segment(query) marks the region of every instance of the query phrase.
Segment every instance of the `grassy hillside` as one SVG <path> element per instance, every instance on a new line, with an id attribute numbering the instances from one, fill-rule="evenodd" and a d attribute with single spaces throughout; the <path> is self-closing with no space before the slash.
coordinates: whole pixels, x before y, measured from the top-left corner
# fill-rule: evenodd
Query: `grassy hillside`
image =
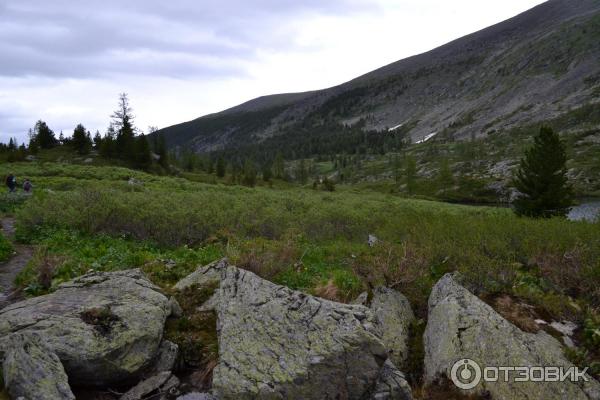
<path id="1" fill-rule="evenodd" d="M 101 167 L 47 163 L 20 163 L 9 166 L 17 176 L 29 176 L 35 185 L 34 196 L 16 199 L 10 195 L 0 197 L 1 208 L 17 217 L 17 239 L 37 246 L 36 256 L 16 281 L 26 295 L 38 295 L 52 290 L 60 283 L 92 270 L 103 271 L 139 267 L 165 289 L 200 265 L 226 255 L 234 263 L 278 283 L 341 301 L 350 301 L 363 291 L 380 284 L 394 287 L 408 296 L 420 318 L 425 318 L 427 297 L 433 284 L 447 271 L 460 271 L 470 288 L 482 297 L 506 293 L 529 303 L 555 318 L 566 318 L 588 324 L 591 336 L 583 343 L 593 347 L 600 297 L 600 225 L 559 219 L 537 220 L 518 218 L 508 209 L 454 205 L 430 201 L 405 199 L 352 186 L 342 186 L 332 193 L 275 183 L 274 188 L 264 187 L 251 188 L 195 182 L 184 178 L 162 177 L 118 167 Z M 588 362 L 596 353 L 583 351 L 572 355 Z M 371 248 L 366 241 L 370 233 L 376 235 L 380 241 Z"/>

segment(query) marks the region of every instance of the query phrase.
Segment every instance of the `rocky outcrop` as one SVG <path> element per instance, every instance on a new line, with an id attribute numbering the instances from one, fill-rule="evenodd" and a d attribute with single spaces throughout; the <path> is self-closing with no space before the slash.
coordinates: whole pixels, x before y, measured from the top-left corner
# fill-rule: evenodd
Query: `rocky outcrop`
<path id="1" fill-rule="evenodd" d="M 177 400 L 218 400 L 217 398 L 210 394 L 206 393 L 191 393 L 184 395 L 177 398 Z"/>
<path id="2" fill-rule="evenodd" d="M 474 360 L 481 368 L 493 366 L 552 366 L 569 368 L 573 366 L 564 356 L 560 343 L 545 332 L 534 334 L 524 332 L 506 320 L 490 307 L 457 283 L 453 276 L 448 274 L 435 285 L 429 299 L 429 314 L 427 327 L 424 335 L 425 355 L 425 380 L 430 384 L 442 378 L 451 378 L 451 369 L 455 362 L 464 359 Z M 486 382 L 482 380 L 471 392 L 480 394 L 489 393 L 493 399 L 505 400 L 522 399 L 600 399 L 600 385 L 588 376 L 589 382 L 572 383 L 568 380 L 563 382 L 515 382 L 513 378 L 506 382 L 502 378 L 497 382 Z"/>
<path id="3" fill-rule="evenodd" d="M 0 350 L 3 360 L 2 367 L 4 383 L 12 399 L 61 400 L 75 400 L 68 383 L 68 378 L 58 357 L 44 343 L 38 334 L 31 334 L 16 334 L 3 338 Z"/>
<path id="4" fill-rule="evenodd" d="M 193 286 L 206 288 L 209 287 L 216 287 L 220 284 L 223 270 L 229 267 L 228 261 L 226 258 L 219 260 L 207 265 L 199 267 L 198 269 L 175 284 L 173 288 L 180 291 Z"/>
<path id="5" fill-rule="evenodd" d="M 165 372 L 160 372 L 140 382 L 120 397 L 119 400 L 140 400 L 144 398 L 154 392 L 159 391 L 161 387 L 167 383 L 172 376 L 170 370 Z"/>
<path id="6" fill-rule="evenodd" d="M 130 381 L 139 377 L 141 372 L 154 361 L 161 342 L 165 320 L 171 311 L 168 299 L 136 269 L 111 273 L 91 273 L 62 285 L 53 293 L 11 305 L 0 311 L 0 342 L 15 333 L 28 334 L 35 333 L 42 337 L 48 349 L 57 355 L 70 379 L 78 384 L 99 386 Z"/>
<path id="7" fill-rule="evenodd" d="M 172 371 L 174 368 L 179 354 L 179 350 L 178 345 L 167 340 L 164 340 L 161 344 L 157 352 L 154 363 L 150 371 L 153 372 L 161 372 Z"/>
<path id="8" fill-rule="evenodd" d="M 409 350 L 408 348 L 410 325 L 416 319 L 407 298 L 398 291 L 385 287 L 378 287 L 373 290 L 373 295 L 370 307 L 379 322 L 382 332 L 382 340 L 389 352 L 389 356 L 392 362 L 397 366 L 402 367 L 406 360 Z"/>
<path id="9" fill-rule="evenodd" d="M 370 397 L 371 400 L 411 400 L 412 398 L 411 389 L 403 373 L 388 359 L 381 370 L 373 392 Z"/>
<path id="10" fill-rule="evenodd" d="M 341 304 L 321 299 L 268 282 L 250 272 L 221 264 L 220 271 L 221 284 L 216 293 L 218 300 L 216 307 L 218 318 L 219 350 L 219 362 L 213 373 L 213 390 L 216 396 L 223 399 L 281 399 L 286 398 L 295 399 L 359 399 L 370 398 L 381 375 L 387 352 L 380 338 L 381 333 L 370 310 L 362 306 Z"/>

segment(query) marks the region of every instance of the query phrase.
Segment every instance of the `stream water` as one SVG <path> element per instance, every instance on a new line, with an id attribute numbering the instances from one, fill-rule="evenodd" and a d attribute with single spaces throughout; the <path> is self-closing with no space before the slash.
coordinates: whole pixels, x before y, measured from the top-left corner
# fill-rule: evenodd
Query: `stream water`
<path id="1" fill-rule="evenodd" d="M 583 199 L 579 205 L 573 207 L 568 215 L 568 219 L 575 221 L 580 221 L 584 220 L 593 222 L 600 217 L 600 199 Z"/>

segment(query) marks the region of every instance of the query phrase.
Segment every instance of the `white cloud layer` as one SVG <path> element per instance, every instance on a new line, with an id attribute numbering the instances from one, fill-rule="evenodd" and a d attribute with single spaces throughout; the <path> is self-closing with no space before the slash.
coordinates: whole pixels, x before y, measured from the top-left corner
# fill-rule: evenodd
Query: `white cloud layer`
<path id="1" fill-rule="evenodd" d="M 224 109 L 261 95 L 323 88 L 338 84 L 397 60 L 426 51 L 462 36 L 501 21 L 543 2 L 539 0 L 508 0 L 491 2 L 478 0 L 223 0 L 217 1 L 173 0 L 105 0 L 101 2 L 89 0 L 0 0 L 0 140 L 5 141 L 12 136 L 25 141 L 27 130 L 39 119 L 43 119 L 57 132 L 62 130 L 68 135 L 80 121 L 91 130 L 105 131 L 119 92 L 129 92 L 140 129 L 152 125 L 163 127 Z"/>

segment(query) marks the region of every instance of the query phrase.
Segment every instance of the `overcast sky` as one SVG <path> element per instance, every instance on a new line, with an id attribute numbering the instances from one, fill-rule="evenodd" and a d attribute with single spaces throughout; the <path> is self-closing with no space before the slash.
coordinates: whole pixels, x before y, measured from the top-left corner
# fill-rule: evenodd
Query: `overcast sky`
<path id="1" fill-rule="evenodd" d="M 14 135 L 21 141 L 26 140 L 26 132 L 39 119 L 45 120 L 55 132 L 70 134 L 77 123 L 82 123 L 92 131 L 105 131 L 120 92 L 128 92 L 136 117 L 136 125 L 145 131 L 149 125 L 164 127 L 228 108 L 255 97 L 267 94 L 310 90 L 333 86 L 397 60 L 429 50 L 454 39 L 501 21 L 543 2 L 538 0 L 245 0 L 102 0 L 0 0 L 0 141 Z"/>

